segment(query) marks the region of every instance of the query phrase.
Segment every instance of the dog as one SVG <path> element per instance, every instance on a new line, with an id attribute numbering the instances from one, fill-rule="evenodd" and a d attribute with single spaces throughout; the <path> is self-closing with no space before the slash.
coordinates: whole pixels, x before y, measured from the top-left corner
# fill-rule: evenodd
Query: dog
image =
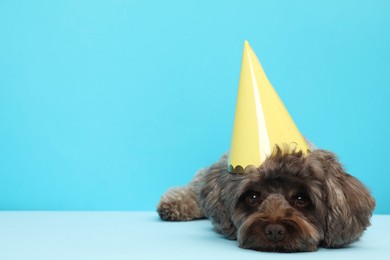
<path id="1" fill-rule="evenodd" d="M 308 154 L 277 146 L 269 157 L 258 167 L 248 166 L 243 174 L 235 174 L 227 172 L 227 165 L 228 155 L 226 154 L 218 161 L 209 167 L 199 171 L 188 185 L 183 187 L 170 189 L 162 196 L 157 208 L 157 212 L 162 220 L 171 221 L 186 221 L 205 218 L 209 218 L 212 222 L 216 231 L 233 240 L 237 240 L 240 248 L 272 252 L 301 252 L 316 251 L 319 247 L 332 248 L 344 247 L 357 240 L 370 224 L 370 219 L 375 206 L 375 201 L 366 187 L 356 178 L 348 174 L 333 153 L 325 150 L 317 149 Z"/>

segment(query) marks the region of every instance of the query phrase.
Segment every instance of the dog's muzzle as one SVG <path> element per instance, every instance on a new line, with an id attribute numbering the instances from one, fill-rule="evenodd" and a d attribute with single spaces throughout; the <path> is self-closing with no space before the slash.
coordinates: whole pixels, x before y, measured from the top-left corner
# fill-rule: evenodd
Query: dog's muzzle
<path id="1" fill-rule="evenodd" d="M 238 239 L 240 247 L 264 251 L 277 251 L 281 252 L 304 251 L 312 251 L 316 249 L 318 242 L 319 234 L 315 227 L 299 212 L 293 207 L 288 202 L 283 195 L 275 193 L 269 195 L 261 204 L 256 212 L 247 218 L 239 229 L 238 235 Z"/>

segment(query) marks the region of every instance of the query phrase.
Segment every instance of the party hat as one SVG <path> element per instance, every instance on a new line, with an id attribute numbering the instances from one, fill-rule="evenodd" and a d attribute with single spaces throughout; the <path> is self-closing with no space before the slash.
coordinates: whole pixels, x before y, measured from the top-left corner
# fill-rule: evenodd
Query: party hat
<path id="1" fill-rule="evenodd" d="M 244 173 L 246 166 L 252 166 L 259 167 L 272 153 L 277 145 L 281 147 L 287 146 L 296 151 L 300 150 L 304 153 L 310 152 L 308 146 L 282 102 L 266 76 L 258 59 L 247 41 L 245 41 L 242 62 L 236 107 L 232 139 L 228 163 L 228 171 L 232 173 Z"/>

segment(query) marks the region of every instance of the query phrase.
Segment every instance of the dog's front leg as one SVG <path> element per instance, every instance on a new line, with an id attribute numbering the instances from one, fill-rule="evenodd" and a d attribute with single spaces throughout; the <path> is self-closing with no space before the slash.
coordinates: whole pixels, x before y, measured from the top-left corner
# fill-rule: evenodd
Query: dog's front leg
<path id="1" fill-rule="evenodd" d="M 169 221 L 187 221 L 197 219 L 205 218 L 205 215 L 199 204 L 195 189 L 199 182 L 204 170 L 201 170 L 195 177 L 187 186 L 181 187 L 172 188 L 165 193 L 161 198 L 159 203 L 157 207 L 157 211 L 161 219 Z"/>

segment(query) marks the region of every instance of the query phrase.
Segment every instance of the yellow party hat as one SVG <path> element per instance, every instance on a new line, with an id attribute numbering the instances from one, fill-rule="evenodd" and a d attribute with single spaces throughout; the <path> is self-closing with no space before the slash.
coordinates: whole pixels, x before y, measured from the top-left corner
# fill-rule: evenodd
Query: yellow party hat
<path id="1" fill-rule="evenodd" d="M 264 72 L 259 60 L 247 41 L 245 41 L 242 62 L 238 92 L 232 139 L 228 163 L 228 171 L 232 173 L 244 173 L 246 166 L 253 166 L 258 167 L 264 162 L 267 157 L 271 155 L 277 145 L 281 147 L 288 146 L 297 151 L 301 150 L 304 154 L 310 151 L 306 141 L 300 133 L 295 124 Z"/>

